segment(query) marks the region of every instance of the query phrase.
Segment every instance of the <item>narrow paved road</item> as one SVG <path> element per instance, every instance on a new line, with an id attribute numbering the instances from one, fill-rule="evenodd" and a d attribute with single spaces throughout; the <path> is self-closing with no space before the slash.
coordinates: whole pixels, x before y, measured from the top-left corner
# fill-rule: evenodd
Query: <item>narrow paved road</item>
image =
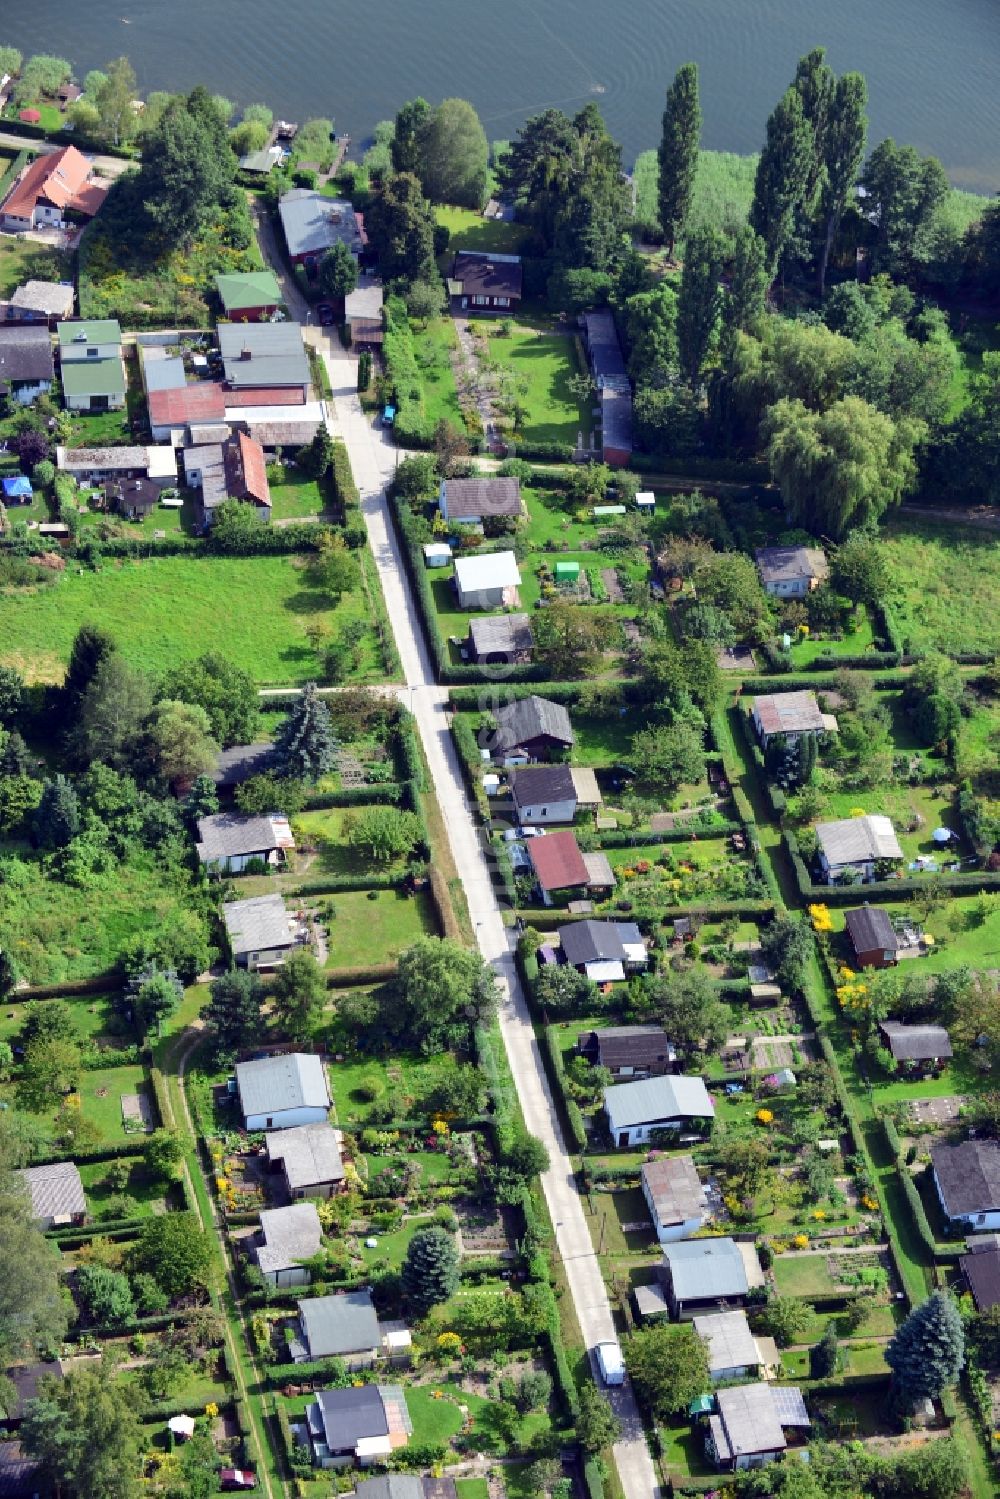
<path id="1" fill-rule="evenodd" d="M 418 613 L 390 523 L 385 488 L 399 456 L 365 417 L 356 394 L 356 363 L 325 330 L 313 329 L 309 334 L 327 362 L 334 394 L 335 430 L 347 445 L 406 681 L 399 696 L 415 715 L 482 955 L 498 973 L 503 989 L 500 1023 L 526 1126 L 547 1145 L 552 1165 L 541 1181 L 587 1349 L 615 1335 L 612 1313 L 533 1031 L 527 1003 L 514 966 L 508 939 L 494 895 L 487 859 L 467 798 L 446 715 L 446 692 L 436 684 L 422 636 Z M 630 1386 L 608 1392 L 625 1428 L 623 1438 L 615 1447 L 615 1458 L 626 1499 L 654 1499 L 660 1491 Z"/>

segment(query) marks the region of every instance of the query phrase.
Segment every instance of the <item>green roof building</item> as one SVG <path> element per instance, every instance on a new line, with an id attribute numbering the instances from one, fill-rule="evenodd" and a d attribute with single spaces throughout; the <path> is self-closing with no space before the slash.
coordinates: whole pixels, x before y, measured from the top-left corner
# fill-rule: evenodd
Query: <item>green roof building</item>
<path id="1" fill-rule="evenodd" d="M 125 406 L 127 385 L 122 353 L 122 335 L 119 323 L 115 318 L 58 323 L 57 328 L 61 380 L 65 407 L 79 411 L 121 409 Z"/>
<path id="2" fill-rule="evenodd" d="M 277 277 L 269 269 L 254 272 L 221 274 L 216 276 L 216 286 L 225 316 L 234 321 L 259 321 L 270 316 L 284 301 Z"/>

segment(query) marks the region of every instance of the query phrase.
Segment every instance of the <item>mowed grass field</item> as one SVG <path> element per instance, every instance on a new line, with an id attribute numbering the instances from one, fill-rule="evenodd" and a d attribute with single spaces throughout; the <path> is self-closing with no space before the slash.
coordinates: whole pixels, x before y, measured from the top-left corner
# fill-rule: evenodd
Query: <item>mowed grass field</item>
<path id="1" fill-rule="evenodd" d="M 907 521 L 890 523 L 884 534 L 886 558 L 892 583 L 891 604 L 905 648 L 918 653 L 933 647 L 950 653 L 1000 651 L 1000 536 L 970 528 Z"/>
<path id="2" fill-rule="evenodd" d="M 592 420 L 588 412 L 582 409 L 569 385 L 570 378 L 582 369 L 582 361 L 578 360 L 573 338 L 568 335 L 541 330 L 519 321 L 507 337 L 490 328 L 489 353 L 496 364 L 511 369 L 516 377 L 524 382 L 524 391 L 519 396 L 526 408 L 527 414 L 517 436 L 526 442 L 550 442 L 575 444 L 580 429 L 589 430 Z"/>
<path id="3" fill-rule="evenodd" d="M 109 563 L 96 572 L 67 569 L 56 583 L 34 590 L 13 590 L 0 594 L 0 663 L 18 667 L 29 681 L 61 681 L 76 631 L 83 622 L 98 622 L 113 633 L 127 659 L 155 674 L 177 662 L 214 649 L 245 667 L 260 684 L 296 684 L 317 676 L 317 659 L 305 632 L 310 625 L 327 625 L 335 632 L 347 621 L 359 617 L 369 624 L 367 602 L 362 594 L 346 596 L 337 607 L 310 580 L 301 557 L 236 558 L 191 556 Z M 374 633 L 369 627 L 357 681 L 373 681 L 382 676 Z"/>

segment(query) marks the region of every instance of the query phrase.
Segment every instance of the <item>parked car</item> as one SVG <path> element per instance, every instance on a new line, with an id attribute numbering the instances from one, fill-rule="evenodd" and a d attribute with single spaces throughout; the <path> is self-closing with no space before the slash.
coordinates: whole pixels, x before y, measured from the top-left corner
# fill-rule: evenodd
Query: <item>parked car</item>
<path id="1" fill-rule="evenodd" d="M 597 1360 L 604 1383 L 609 1386 L 623 1385 L 625 1378 L 625 1366 L 620 1346 L 616 1341 L 605 1341 L 597 1344 L 595 1350 Z"/>
<path id="2" fill-rule="evenodd" d="M 222 1469 L 219 1474 L 219 1479 L 222 1490 L 227 1492 L 252 1490 L 256 1488 L 256 1479 L 255 1474 L 246 1470 L 232 1469 Z"/>
<path id="3" fill-rule="evenodd" d="M 335 320 L 334 310 L 331 304 L 327 303 L 318 303 L 316 310 L 319 323 L 324 326 L 329 326 L 333 324 Z"/>

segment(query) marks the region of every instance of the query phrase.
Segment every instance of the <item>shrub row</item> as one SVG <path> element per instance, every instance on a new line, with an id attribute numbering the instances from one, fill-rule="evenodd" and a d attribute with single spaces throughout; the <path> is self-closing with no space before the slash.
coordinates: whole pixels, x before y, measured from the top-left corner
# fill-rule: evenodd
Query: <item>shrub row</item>
<path id="1" fill-rule="evenodd" d="M 956 1260 L 962 1251 L 960 1245 L 950 1246 L 938 1245 L 917 1186 L 905 1160 L 899 1135 L 894 1122 L 889 1115 L 884 1115 L 881 1121 L 886 1141 L 896 1163 L 897 1173 L 901 1182 L 916 1232 L 930 1259 L 938 1263 L 947 1263 Z"/>
<path id="2" fill-rule="evenodd" d="M 492 1125 L 498 1152 L 504 1155 L 514 1140 L 518 1120 L 512 1085 L 502 1073 L 496 1049 L 500 1043 L 496 1028 L 491 1030 L 479 1024 L 475 1029 L 474 1037 L 477 1064 L 485 1077 L 492 1110 Z"/>
<path id="3" fill-rule="evenodd" d="M 326 976 L 327 987 L 333 989 L 343 989 L 365 984 L 385 983 L 394 978 L 398 971 L 398 965 L 394 963 L 378 965 L 344 967 L 331 970 Z"/>
<path id="4" fill-rule="evenodd" d="M 76 1225 L 46 1230 L 44 1236 L 60 1248 L 70 1248 L 87 1242 L 94 1237 L 106 1237 L 115 1239 L 136 1236 L 149 1219 L 141 1217 L 122 1218 L 90 1221 L 83 1225 Z"/>
<path id="5" fill-rule="evenodd" d="M 419 792 L 427 789 L 427 777 L 425 763 L 414 716 L 409 710 L 402 709 L 399 715 L 397 729 L 397 742 L 405 776 Z"/>
<path id="6" fill-rule="evenodd" d="M 382 873 L 372 873 L 365 875 L 319 876 L 301 881 L 289 889 L 290 894 L 303 895 L 357 891 L 371 889 L 382 890 L 393 889 L 401 886 L 402 882 L 398 874 Z"/>
<path id="7" fill-rule="evenodd" d="M 17 1002 L 73 997 L 98 993 L 118 987 L 121 982 L 121 974 L 116 970 L 107 970 L 89 978 L 50 985 L 28 987 L 17 991 Z"/>
<path id="8" fill-rule="evenodd" d="M 343 788 L 332 792 L 316 793 L 306 798 L 304 808 L 309 811 L 361 805 L 399 805 L 403 799 L 404 793 L 403 787 L 400 783 L 386 782 L 368 786 Z"/>
<path id="9" fill-rule="evenodd" d="M 551 1026 L 545 1028 L 545 1046 L 543 1053 L 550 1079 L 557 1096 L 561 1102 L 564 1122 L 570 1146 L 577 1153 L 585 1152 L 588 1141 L 583 1116 L 577 1102 L 570 1096 L 558 1037 Z"/>
<path id="10" fill-rule="evenodd" d="M 142 1135 L 114 1144 L 103 1144 L 85 1148 L 74 1148 L 73 1159 L 79 1164 L 92 1164 L 124 1157 L 142 1155 L 145 1149 L 146 1137 Z M 31 1165 L 45 1164 L 66 1159 L 66 1149 L 59 1148 L 32 1156 Z"/>
<path id="11" fill-rule="evenodd" d="M 660 474 L 681 479 L 712 479 L 729 482 L 744 483 L 748 486 L 767 485 L 770 481 L 770 473 L 766 464 L 696 456 L 689 456 L 674 459 L 656 454 L 632 453 L 629 466 L 635 471 L 650 474 Z"/>
<path id="12" fill-rule="evenodd" d="M 726 838 L 742 830 L 740 823 L 731 821 L 702 824 L 696 819 L 692 819 L 683 825 L 661 831 L 610 831 L 599 834 L 599 847 L 604 848 L 641 847 L 689 841 L 695 833 L 699 842 Z"/>
<path id="13" fill-rule="evenodd" d="M 487 693 L 487 703 L 483 703 L 483 691 L 470 687 L 453 686 L 449 693 L 449 704 L 455 711 L 488 711 L 494 699 L 510 702 L 534 695 L 538 692 L 537 686 L 505 678 L 501 684 L 491 684 L 492 691 Z M 621 684 L 622 706 L 645 706 L 655 698 L 655 690 L 646 684 L 629 681 Z M 544 695 L 549 700 L 573 706 L 578 704 L 581 690 L 580 683 L 564 682 L 546 683 Z"/>
<path id="14" fill-rule="evenodd" d="M 638 923 L 666 924 L 680 917 L 696 916 L 707 922 L 720 921 L 732 915 L 748 921 L 768 920 L 774 914 L 775 902 L 771 899 L 742 899 L 744 900 L 712 903 L 691 903 L 685 905 L 649 908 L 634 906 L 628 917 Z M 518 908 L 517 915 L 526 925 L 530 925 L 541 931 L 552 931 L 565 924 L 587 918 L 571 915 L 568 911 L 549 908 Z"/>

